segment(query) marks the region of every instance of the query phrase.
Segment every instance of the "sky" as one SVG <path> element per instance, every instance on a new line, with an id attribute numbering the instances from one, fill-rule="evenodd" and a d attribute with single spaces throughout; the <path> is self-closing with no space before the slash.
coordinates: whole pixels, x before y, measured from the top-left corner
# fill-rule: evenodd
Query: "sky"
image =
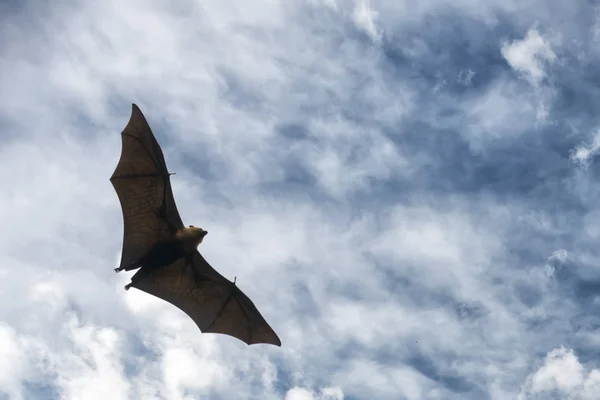
<path id="1" fill-rule="evenodd" d="M 259 399 L 263 400 L 596 399 L 600 389 L 600 117 L 600 6 L 594 1 L 518 0 L 368 0 L 185 0 L 77 1 L 36 2 L 25 0 L 0 3 L 0 313 L 0 399 Z M 129 120 L 132 102 L 140 106 L 163 149 L 182 220 L 210 231 L 199 250 L 220 273 L 238 284 L 281 338 L 282 346 L 248 345 L 226 335 L 202 334 L 189 317 L 171 305 L 137 290 L 123 291 L 132 273 L 113 273 L 120 260 L 123 228 L 119 201 L 109 181 L 121 153 L 120 133 Z"/>

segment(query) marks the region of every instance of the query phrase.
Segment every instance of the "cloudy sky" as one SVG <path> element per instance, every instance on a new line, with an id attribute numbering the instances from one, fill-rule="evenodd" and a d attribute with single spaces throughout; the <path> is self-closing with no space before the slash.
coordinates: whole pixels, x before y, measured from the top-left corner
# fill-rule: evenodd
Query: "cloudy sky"
<path id="1" fill-rule="evenodd" d="M 428 399 L 595 399 L 600 389 L 600 131 L 600 8 L 594 1 L 298 0 L 119 1 L 4 1 L 0 6 L 0 226 L 0 399 L 283 399 L 287 400 Z M 183 221 L 211 231 L 200 251 L 226 278 L 237 280 L 281 338 L 284 346 L 247 345 L 226 335 L 201 334 L 192 321 L 174 307 L 137 290 L 123 291 L 131 273 L 114 274 L 122 245 L 122 217 L 117 197 L 109 181 L 121 152 L 120 133 L 129 119 L 132 102 L 140 105 L 163 148 Z"/>

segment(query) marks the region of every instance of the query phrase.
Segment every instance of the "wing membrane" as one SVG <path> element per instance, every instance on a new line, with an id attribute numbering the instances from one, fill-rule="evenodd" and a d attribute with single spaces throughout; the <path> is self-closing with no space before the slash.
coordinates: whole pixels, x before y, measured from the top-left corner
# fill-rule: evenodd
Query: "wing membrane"
<path id="1" fill-rule="evenodd" d="M 140 270 L 132 279 L 132 286 L 162 299 L 174 305 L 191 317 L 202 332 L 226 334 L 237 338 L 248 344 L 266 343 L 281 346 L 281 341 L 265 320 L 251 300 L 232 282 L 225 278 L 210 266 L 206 260 L 196 251 L 191 260 L 181 259 L 169 266 L 148 272 Z"/>
<path id="2" fill-rule="evenodd" d="M 155 244 L 160 241 L 172 238 L 176 229 L 183 227 L 173 196 L 169 174 L 162 151 L 145 118 L 138 107 L 134 103 L 131 118 L 122 133 L 122 150 L 120 159 L 114 172 L 110 179 L 117 193 L 122 208 L 124 223 L 124 231 L 123 248 L 120 268 L 128 270 L 134 268 L 134 264 Z"/>

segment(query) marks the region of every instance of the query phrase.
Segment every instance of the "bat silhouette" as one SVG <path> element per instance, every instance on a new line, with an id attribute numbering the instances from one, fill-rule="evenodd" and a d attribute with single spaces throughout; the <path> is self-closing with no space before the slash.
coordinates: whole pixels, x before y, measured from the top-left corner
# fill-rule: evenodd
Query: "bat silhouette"
<path id="1" fill-rule="evenodd" d="M 208 232 L 192 225 L 185 227 L 177 210 L 172 191 L 169 173 L 160 147 L 140 109 L 133 103 L 131 118 L 122 133 L 122 150 L 119 162 L 110 180 L 115 189 L 122 208 L 124 223 L 124 233 L 121 263 L 115 272 L 139 269 L 132 277 L 131 283 L 125 286 L 125 290 L 133 287 L 167 301 L 182 310 L 195 322 L 202 332 L 220 333 L 235 337 L 248 344 L 266 343 L 281 346 L 281 341 L 251 301 L 236 285 L 217 272 L 196 249 Z"/>

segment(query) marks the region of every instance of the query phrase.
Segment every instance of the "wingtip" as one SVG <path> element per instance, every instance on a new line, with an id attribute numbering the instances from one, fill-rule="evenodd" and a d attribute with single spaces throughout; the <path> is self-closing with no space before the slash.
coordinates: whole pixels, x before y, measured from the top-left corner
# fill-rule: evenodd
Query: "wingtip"
<path id="1" fill-rule="evenodd" d="M 275 334 L 271 337 L 265 340 L 266 339 L 256 341 L 246 342 L 248 345 L 261 344 L 266 344 L 273 345 L 277 347 L 281 347 L 282 343 L 279 337 Z"/>
<path id="2" fill-rule="evenodd" d="M 130 118 L 127 125 L 125 129 L 127 129 L 130 125 L 133 126 L 137 125 L 142 126 L 147 126 L 148 124 L 140 108 L 134 103 L 132 103 L 132 110 Z"/>

